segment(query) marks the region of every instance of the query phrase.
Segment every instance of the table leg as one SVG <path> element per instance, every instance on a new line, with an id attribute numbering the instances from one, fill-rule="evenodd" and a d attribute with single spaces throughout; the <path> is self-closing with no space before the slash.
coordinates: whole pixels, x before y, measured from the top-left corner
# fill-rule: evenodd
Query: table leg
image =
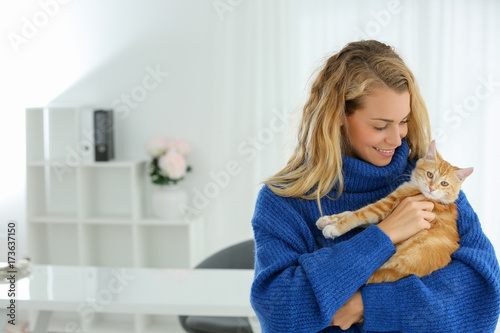
<path id="1" fill-rule="evenodd" d="M 37 320 L 36 321 L 33 333 L 47 333 L 48 327 L 52 313 L 52 311 L 39 311 Z"/>
<path id="2" fill-rule="evenodd" d="M 7 313 L 8 313 L 6 308 L 1 308 L 0 311 L 0 332 L 5 332 L 5 330 L 7 322 Z"/>

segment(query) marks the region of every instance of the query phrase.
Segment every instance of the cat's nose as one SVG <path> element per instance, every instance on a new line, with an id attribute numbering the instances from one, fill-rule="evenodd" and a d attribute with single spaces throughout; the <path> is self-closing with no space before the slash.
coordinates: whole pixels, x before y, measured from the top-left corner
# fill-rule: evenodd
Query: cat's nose
<path id="1" fill-rule="evenodd" d="M 435 189 L 431 187 L 429 187 L 429 192 L 432 193 Z"/>

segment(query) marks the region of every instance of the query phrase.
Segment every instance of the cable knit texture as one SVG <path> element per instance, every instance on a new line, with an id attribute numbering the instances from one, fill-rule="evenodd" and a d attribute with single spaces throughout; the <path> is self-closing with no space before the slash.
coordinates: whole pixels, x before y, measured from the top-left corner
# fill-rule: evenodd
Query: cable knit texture
<path id="1" fill-rule="evenodd" d="M 446 267 L 420 279 L 413 275 L 395 282 L 365 285 L 368 278 L 396 251 L 389 238 L 376 226 L 355 229 L 334 240 L 325 239 L 314 223 L 320 216 L 316 201 L 277 196 L 265 185 L 259 193 L 252 222 L 256 244 L 255 277 L 251 292 L 251 303 L 258 317 L 264 333 L 277 332 L 341 332 L 339 327 L 328 327 L 335 312 L 360 288 L 364 305 L 364 325 L 355 324 L 346 332 L 494 332 L 500 310 L 500 274 L 498 264 L 492 245 L 483 233 L 477 216 L 462 191 L 457 201 L 459 211 L 458 228 L 461 238 L 460 247 L 452 256 L 452 262 Z M 356 159 L 343 157 L 345 184 L 343 193 L 338 200 L 335 190 L 321 200 L 323 214 L 330 215 L 349 210 L 353 211 L 384 197 L 408 178 L 416 163 L 408 159 L 409 148 L 403 139 L 390 164 L 384 167 L 377 167 Z"/>

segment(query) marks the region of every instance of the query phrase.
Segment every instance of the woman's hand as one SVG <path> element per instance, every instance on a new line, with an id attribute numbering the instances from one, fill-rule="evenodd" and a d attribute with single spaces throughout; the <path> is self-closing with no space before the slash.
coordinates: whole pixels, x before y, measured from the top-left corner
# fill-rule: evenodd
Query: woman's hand
<path id="1" fill-rule="evenodd" d="M 359 322 L 363 318 L 364 312 L 364 308 L 362 300 L 361 292 L 357 291 L 334 315 L 331 322 L 330 326 L 339 326 L 342 330 L 346 330 L 354 324 Z"/>
<path id="2" fill-rule="evenodd" d="M 378 224 L 379 228 L 389 236 L 394 244 L 398 243 L 409 238 L 420 231 L 431 227 L 430 222 L 435 219 L 435 215 L 432 211 L 435 205 L 422 194 L 414 196 L 405 198 L 386 219 L 382 221 Z"/>

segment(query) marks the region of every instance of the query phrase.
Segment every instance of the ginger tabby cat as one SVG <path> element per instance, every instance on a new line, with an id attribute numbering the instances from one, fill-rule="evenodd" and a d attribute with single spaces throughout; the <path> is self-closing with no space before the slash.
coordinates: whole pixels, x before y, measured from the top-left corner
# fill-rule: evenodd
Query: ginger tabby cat
<path id="1" fill-rule="evenodd" d="M 427 198 L 434 203 L 435 218 L 431 223 L 431 229 L 423 230 L 406 240 L 395 245 L 397 252 L 371 276 L 367 283 L 392 282 L 413 274 L 422 277 L 448 265 L 451 261 L 451 254 L 459 248 L 459 236 L 456 223 L 457 217 L 457 208 L 455 202 L 459 195 L 461 184 L 472 172 L 473 168 L 460 169 L 443 160 L 436 150 L 434 141 L 432 141 L 425 157 L 419 159 L 409 181 L 399 186 L 393 193 L 378 201 L 353 212 L 348 211 L 338 214 L 322 217 L 316 222 L 317 228 L 322 229 L 325 238 L 335 238 L 359 226 L 376 224 L 385 219 L 404 198 L 422 193 Z"/>

